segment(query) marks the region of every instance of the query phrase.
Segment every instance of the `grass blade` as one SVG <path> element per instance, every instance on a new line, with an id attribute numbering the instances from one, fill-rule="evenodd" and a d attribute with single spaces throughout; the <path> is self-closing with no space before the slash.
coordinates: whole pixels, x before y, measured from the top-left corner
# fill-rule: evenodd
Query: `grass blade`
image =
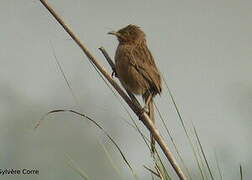
<path id="1" fill-rule="evenodd" d="M 189 170 L 185 164 L 185 163 L 180 153 L 173 137 L 171 134 L 171 133 L 167 126 L 161 113 L 157 107 L 155 102 L 154 105 L 162 122 L 163 126 L 164 126 L 167 133 L 170 138 L 172 143 L 179 158 L 182 164 L 182 165 L 186 171 L 189 178 L 189 179 L 193 179 L 192 178 L 190 174 Z"/>
<path id="2" fill-rule="evenodd" d="M 215 155 L 215 159 L 217 166 L 218 171 L 220 178 L 220 180 L 223 180 L 222 174 L 219 162 L 216 152 L 214 153 Z"/>
<path id="3" fill-rule="evenodd" d="M 207 166 L 208 171 L 212 180 L 214 180 L 214 178 L 210 167 L 208 162 L 204 151 L 201 143 L 197 132 L 195 127 L 193 127 L 197 140 L 198 143 L 200 147 L 201 152 L 204 158 L 204 160 Z"/>
<path id="4" fill-rule="evenodd" d="M 175 108 L 176 112 L 178 116 L 184 131 L 186 135 L 190 145 L 193 152 L 194 157 L 196 161 L 198 168 L 199 169 L 202 180 L 204 180 L 205 179 L 203 173 L 202 167 L 200 165 L 199 158 L 198 160 L 197 153 L 194 146 L 191 138 L 188 132 L 183 119 L 180 112 L 173 95 L 163 75 L 162 74 L 162 78 L 164 82 L 166 88 L 167 88 L 169 96 L 170 96 L 173 104 Z"/>
<path id="5" fill-rule="evenodd" d="M 89 180 L 89 178 L 87 174 L 87 173 L 84 172 L 76 163 L 67 153 L 66 156 L 68 159 L 69 160 L 68 165 L 80 175 L 83 179 L 88 180 Z"/>
<path id="6" fill-rule="evenodd" d="M 103 132 L 115 146 L 116 148 L 119 152 L 124 161 L 127 165 L 128 167 L 131 171 L 135 178 L 136 175 L 127 159 L 126 158 L 124 154 L 118 145 L 115 141 L 108 133 L 105 129 L 94 120 L 86 115 L 81 113 L 74 110 L 69 110 L 59 109 L 57 110 L 53 110 L 45 114 L 40 120 L 35 127 L 35 129 L 37 129 L 41 123 L 43 119 L 47 116 L 51 114 L 62 112 L 68 112 L 73 113 L 85 118 L 91 122 Z"/>
<path id="7" fill-rule="evenodd" d="M 243 180 L 243 171 L 241 163 L 240 166 L 240 179 Z"/>
<path id="8" fill-rule="evenodd" d="M 156 173 L 156 172 L 144 165 L 143 167 L 151 173 L 159 178 L 160 178 L 160 175 Z"/>

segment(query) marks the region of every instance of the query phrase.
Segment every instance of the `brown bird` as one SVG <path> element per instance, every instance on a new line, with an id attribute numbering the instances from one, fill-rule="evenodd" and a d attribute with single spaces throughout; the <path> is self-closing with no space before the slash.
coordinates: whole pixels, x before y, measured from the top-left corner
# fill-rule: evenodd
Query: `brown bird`
<path id="1" fill-rule="evenodd" d="M 156 94 L 160 94 L 162 89 L 161 82 L 161 78 L 153 57 L 150 51 L 147 46 L 145 34 L 138 26 L 134 25 L 129 25 L 117 31 L 113 31 L 108 33 L 116 36 L 119 42 L 116 52 L 115 57 L 115 67 L 116 73 L 123 87 L 128 91 L 136 95 L 142 95 L 145 102 L 145 110 L 148 106 L 148 114 L 153 123 L 155 123 L 154 116 L 154 110 L 153 99 Z M 155 141 L 153 136 L 151 134 L 151 149 L 153 153 L 155 149 Z"/>

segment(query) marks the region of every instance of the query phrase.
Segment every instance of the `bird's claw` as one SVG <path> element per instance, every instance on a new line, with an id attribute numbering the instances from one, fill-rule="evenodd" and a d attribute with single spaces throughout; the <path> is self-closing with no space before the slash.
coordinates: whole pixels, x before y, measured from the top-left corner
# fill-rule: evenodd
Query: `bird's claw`
<path id="1" fill-rule="evenodd" d="M 117 74 L 115 70 L 114 69 L 111 75 L 113 77 L 117 77 Z"/>

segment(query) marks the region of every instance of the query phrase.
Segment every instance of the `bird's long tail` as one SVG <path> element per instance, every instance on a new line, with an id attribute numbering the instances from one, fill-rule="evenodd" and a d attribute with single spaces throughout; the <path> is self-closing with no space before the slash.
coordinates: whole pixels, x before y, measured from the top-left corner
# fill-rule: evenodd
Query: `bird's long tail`
<path id="1" fill-rule="evenodd" d="M 152 97 L 148 105 L 149 115 L 149 116 L 155 126 L 154 108 L 153 98 Z M 152 134 L 150 134 L 151 146 L 151 152 L 154 153 L 155 151 L 155 140 Z"/>

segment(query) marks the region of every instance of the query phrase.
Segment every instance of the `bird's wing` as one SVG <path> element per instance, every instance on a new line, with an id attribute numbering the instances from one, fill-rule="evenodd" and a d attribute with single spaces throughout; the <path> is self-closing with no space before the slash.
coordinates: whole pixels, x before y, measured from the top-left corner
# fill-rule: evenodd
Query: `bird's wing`
<path id="1" fill-rule="evenodd" d="M 160 74 L 157 68 L 151 53 L 146 45 L 144 46 L 135 47 L 135 48 L 131 50 L 131 55 L 134 57 L 130 58 L 135 60 L 133 61 L 131 61 L 131 63 L 136 69 L 144 78 L 149 83 L 151 88 L 157 93 L 161 93 L 161 79 Z"/>

